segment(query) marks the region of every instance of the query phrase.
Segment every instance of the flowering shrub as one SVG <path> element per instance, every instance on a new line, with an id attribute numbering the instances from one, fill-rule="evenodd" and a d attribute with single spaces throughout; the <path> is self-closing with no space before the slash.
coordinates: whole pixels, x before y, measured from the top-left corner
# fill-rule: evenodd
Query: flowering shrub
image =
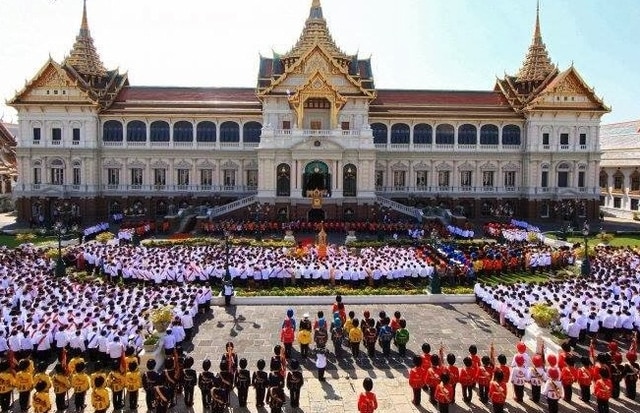
<path id="1" fill-rule="evenodd" d="M 109 232 L 103 232 L 99 234 L 98 234 L 95 239 L 99 242 L 104 244 L 110 241 L 115 238 L 115 235 L 113 233 Z"/>
<path id="2" fill-rule="evenodd" d="M 531 306 L 531 316 L 538 326 L 546 328 L 552 325 L 552 323 L 557 322 L 559 318 L 559 314 L 558 310 L 554 307 L 543 303 L 537 303 Z"/>
<path id="3" fill-rule="evenodd" d="M 609 243 L 614 237 L 614 235 L 603 231 L 604 232 L 600 232 L 596 237 L 601 243 L 605 244 L 609 244 Z"/>
<path id="4" fill-rule="evenodd" d="M 20 233 L 16 235 L 16 240 L 20 243 L 29 243 L 36 239 L 37 238 L 36 234 L 28 232 L 26 233 Z"/>

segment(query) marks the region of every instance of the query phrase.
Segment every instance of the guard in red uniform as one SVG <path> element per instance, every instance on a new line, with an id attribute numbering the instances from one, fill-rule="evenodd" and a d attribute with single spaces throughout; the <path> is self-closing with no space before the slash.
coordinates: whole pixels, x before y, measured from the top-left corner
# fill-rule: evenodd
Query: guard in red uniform
<path id="1" fill-rule="evenodd" d="M 417 406 L 421 404 L 421 392 L 424 382 L 424 374 L 421 367 L 422 359 L 418 354 L 413 357 L 413 366 L 409 373 L 409 384 L 413 392 L 413 396 L 412 403 Z"/>
<path id="2" fill-rule="evenodd" d="M 453 389 L 450 383 L 450 378 L 448 372 L 444 371 L 441 375 L 441 382 L 436 386 L 435 393 L 435 398 L 437 402 L 438 408 L 440 413 L 449 413 L 449 406 L 453 401 Z"/>
<path id="3" fill-rule="evenodd" d="M 504 413 L 504 405 L 506 401 L 507 395 L 507 388 L 506 384 L 504 380 L 504 375 L 501 370 L 497 369 L 494 374 L 493 380 L 490 382 L 489 389 L 489 398 L 491 401 L 493 408 L 493 413 Z"/>
<path id="4" fill-rule="evenodd" d="M 609 413 L 609 399 L 611 398 L 612 388 L 612 384 L 610 378 L 609 370 L 603 367 L 599 371 L 600 378 L 595 382 L 594 387 L 594 394 L 596 398 L 597 402 L 597 408 L 598 413 Z"/>
<path id="5" fill-rule="evenodd" d="M 459 381 L 461 385 L 462 389 L 463 401 L 468 404 L 470 404 L 472 399 L 473 389 L 475 386 L 477 379 L 477 371 L 473 366 L 471 357 L 466 357 L 462 360 L 465 367 L 459 370 Z"/>

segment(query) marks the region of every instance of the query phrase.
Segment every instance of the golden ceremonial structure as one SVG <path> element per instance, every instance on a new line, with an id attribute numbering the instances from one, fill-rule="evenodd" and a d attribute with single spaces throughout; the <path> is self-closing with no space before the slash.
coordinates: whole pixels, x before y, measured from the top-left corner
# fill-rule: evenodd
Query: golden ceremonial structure
<path id="1" fill-rule="evenodd" d="M 322 222 L 320 225 L 320 230 L 317 237 L 318 254 L 318 258 L 325 258 L 327 254 L 327 235 L 324 229 L 324 225 Z"/>

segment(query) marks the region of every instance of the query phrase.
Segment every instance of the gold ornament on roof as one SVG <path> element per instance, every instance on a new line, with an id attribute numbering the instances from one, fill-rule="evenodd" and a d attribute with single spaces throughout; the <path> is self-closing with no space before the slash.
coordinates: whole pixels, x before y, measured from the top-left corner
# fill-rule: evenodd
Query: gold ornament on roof
<path id="1" fill-rule="evenodd" d="M 106 76 L 106 70 L 100 58 L 94 45 L 93 40 L 90 34 L 88 23 L 86 5 L 86 0 L 84 2 L 82 20 L 80 30 L 69 56 L 64 60 L 64 64 L 73 67 L 79 73 L 83 75 L 94 76 Z"/>
<path id="2" fill-rule="evenodd" d="M 553 72 L 555 68 L 550 59 L 545 45 L 542 39 L 540 27 L 539 10 L 539 4 L 538 2 L 536 13 L 536 18 L 533 38 L 522 66 L 518 73 L 516 81 L 521 82 L 542 81 L 546 79 L 549 74 Z"/>

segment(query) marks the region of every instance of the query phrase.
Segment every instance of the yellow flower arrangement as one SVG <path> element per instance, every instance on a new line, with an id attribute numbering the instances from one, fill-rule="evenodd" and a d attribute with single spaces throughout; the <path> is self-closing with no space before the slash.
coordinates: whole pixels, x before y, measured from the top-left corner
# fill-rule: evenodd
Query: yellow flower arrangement
<path id="1" fill-rule="evenodd" d="M 99 234 L 98 234 L 95 239 L 99 242 L 104 244 L 115 238 L 115 236 L 113 233 L 109 232 L 103 232 Z"/>
<path id="2" fill-rule="evenodd" d="M 155 309 L 150 311 L 150 318 L 155 329 L 159 332 L 163 332 L 170 324 L 173 321 L 174 315 L 172 306 L 165 306 L 160 308 Z"/>

